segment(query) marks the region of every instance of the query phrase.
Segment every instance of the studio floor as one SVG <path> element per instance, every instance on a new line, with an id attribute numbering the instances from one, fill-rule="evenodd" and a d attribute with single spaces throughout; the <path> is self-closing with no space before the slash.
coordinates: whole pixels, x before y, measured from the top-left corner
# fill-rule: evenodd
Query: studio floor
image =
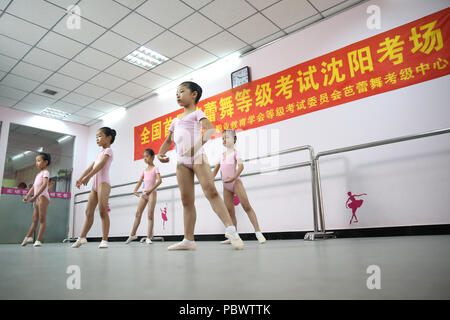
<path id="1" fill-rule="evenodd" d="M 246 241 L 244 251 L 233 250 L 231 246 L 208 241 L 197 241 L 197 251 L 168 251 L 167 247 L 174 242 L 155 242 L 150 245 L 134 242 L 129 245 L 111 241 L 109 249 L 98 249 L 98 242 L 91 242 L 77 249 L 72 249 L 68 243 L 45 243 L 40 248 L 7 244 L 0 245 L 0 299 L 158 299 L 187 300 L 246 299 L 255 300 L 274 299 L 450 299 L 450 235 L 433 236 L 412 236 L 369 238 L 352 238 L 311 241 L 297 240 L 273 240 L 261 245 L 256 241 Z M 69 289 L 68 285 L 77 274 L 67 273 L 69 265 L 79 269 L 80 289 Z M 378 267 L 380 289 L 369 289 L 367 284 L 376 284 L 373 271 Z"/>

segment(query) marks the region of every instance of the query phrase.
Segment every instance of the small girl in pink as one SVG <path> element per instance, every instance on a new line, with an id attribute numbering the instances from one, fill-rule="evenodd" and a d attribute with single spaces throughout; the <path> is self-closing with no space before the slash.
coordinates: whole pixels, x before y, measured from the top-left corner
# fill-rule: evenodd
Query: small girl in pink
<path id="1" fill-rule="evenodd" d="M 184 108 L 184 113 L 172 121 L 168 134 L 158 153 L 158 159 L 163 163 L 167 163 L 170 159 L 165 155 L 174 139 L 178 161 L 176 169 L 177 182 L 180 190 L 183 207 L 184 223 L 184 240 L 168 247 L 168 250 L 196 250 L 196 245 L 194 239 L 194 233 L 196 218 L 194 178 L 195 173 L 204 193 L 212 208 L 226 227 L 225 234 L 235 249 L 242 250 L 244 245 L 233 224 L 224 202 L 218 193 L 211 175 L 211 170 L 203 146 L 215 132 L 214 126 L 207 118 L 203 111 L 197 110 L 196 106 L 201 96 L 202 90 L 200 86 L 194 82 L 186 81 L 178 86 L 176 95 L 178 104 Z M 202 135 L 202 128 L 206 129 Z"/>
<path id="2" fill-rule="evenodd" d="M 33 185 L 23 200 L 23 202 L 28 202 L 26 201 L 35 202 L 32 224 L 27 234 L 21 245 L 25 246 L 29 243 L 33 242 L 32 234 L 33 234 L 39 221 L 40 226 L 37 238 L 33 246 L 38 247 L 42 245 L 41 241 L 46 225 L 46 215 L 50 199 L 48 188 L 49 172 L 47 168 L 51 161 L 50 155 L 46 153 L 39 153 L 36 157 L 36 167 L 41 170 L 39 174 L 36 177 Z M 34 191 L 33 197 L 29 198 Z"/>
<path id="3" fill-rule="evenodd" d="M 151 149 L 146 149 L 143 154 L 144 160 L 148 165 L 144 170 L 133 192 L 136 196 L 140 198 L 131 234 L 126 241 L 125 245 L 137 239 L 136 233 L 140 223 L 143 211 L 148 202 L 148 229 L 146 241 L 147 245 L 152 243 L 151 239 L 154 222 L 154 211 L 157 199 L 157 188 L 162 182 L 162 180 L 158 169 L 154 164 L 155 152 Z M 138 190 L 142 183 L 144 181 L 144 189 L 140 197 L 138 193 Z"/>
<path id="4" fill-rule="evenodd" d="M 229 129 L 222 132 L 222 138 L 223 144 L 227 149 L 223 154 L 220 160 L 216 165 L 213 171 L 213 180 L 220 168 L 224 188 L 223 190 L 224 200 L 232 220 L 236 227 L 237 223 L 234 206 L 234 194 L 237 195 L 244 210 L 247 214 L 254 228 L 256 237 L 261 244 L 267 241 L 260 230 L 260 229 L 256 215 L 252 207 L 249 202 L 244 186 L 239 176 L 244 168 L 242 159 L 239 153 L 235 148 L 235 144 L 238 139 L 234 130 Z M 229 244 L 230 240 L 224 240 L 222 244 Z M 239 169 L 235 169 L 237 165 Z"/>
<path id="5" fill-rule="evenodd" d="M 83 185 L 87 185 L 90 179 L 93 178 L 93 185 L 88 200 L 86 211 L 86 220 L 79 238 L 72 246 L 72 248 L 78 248 L 83 244 L 87 243 L 86 236 L 94 221 L 94 214 L 97 203 L 99 206 L 99 210 L 102 221 L 102 240 L 98 248 L 108 248 L 108 237 L 110 225 L 108 210 L 108 202 L 111 186 L 109 175 L 109 171 L 113 158 L 113 153 L 110 145 L 115 141 L 116 131 L 108 127 L 101 127 L 96 134 L 96 141 L 98 146 L 102 147 L 102 151 L 98 155 L 93 163 L 85 170 L 80 178 L 75 182 L 78 189 Z"/>

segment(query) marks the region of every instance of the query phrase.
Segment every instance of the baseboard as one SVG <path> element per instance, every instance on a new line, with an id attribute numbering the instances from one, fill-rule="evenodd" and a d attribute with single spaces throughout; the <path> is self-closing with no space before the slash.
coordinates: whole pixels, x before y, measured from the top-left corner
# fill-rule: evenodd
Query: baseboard
<path id="1" fill-rule="evenodd" d="M 406 226 L 391 227 L 347 229 L 327 230 L 333 232 L 337 238 L 377 237 L 407 236 L 428 235 L 446 235 L 450 234 L 450 224 L 441 224 L 437 225 L 428 225 Z M 311 231 L 294 231 L 290 232 L 265 232 L 263 233 L 267 240 L 279 240 L 304 239 L 305 234 Z M 223 234 L 208 234 L 206 235 L 195 235 L 195 241 L 221 241 L 225 239 Z M 162 237 L 166 241 L 181 241 L 184 235 L 155 235 L 155 237 Z M 254 233 L 243 233 L 239 235 L 245 241 L 252 240 L 256 240 Z M 108 241 L 125 242 L 128 236 L 123 236 L 121 237 L 109 237 Z M 86 238 L 90 241 L 100 241 L 102 237 L 93 237 L 91 238 Z M 142 239 L 144 237 L 139 235 L 138 240 Z"/>

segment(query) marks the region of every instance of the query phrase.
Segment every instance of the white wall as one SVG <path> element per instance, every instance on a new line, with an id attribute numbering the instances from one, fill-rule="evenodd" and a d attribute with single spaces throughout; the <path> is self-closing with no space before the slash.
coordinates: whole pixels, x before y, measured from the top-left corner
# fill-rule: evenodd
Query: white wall
<path id="1" fill-rule="evenodd" d="M 445 135 L 328 157 L 321 160 L 321 171 L 327 228 L 331 229 L 450 223 L 448 190 L 450 186 L 450 137 Z M 313 146 L 316 152 L 372 141 L 450 127 L 450 112 L 448 108 L 450 78 L 445 77 L 367 98 L 240 133 L 236 146 L 246 158 L 252 155 L 252 151 L 262 154 L 308 144 Z M 205 98 L 230 89 L 230 72 L 244 66 L 250 66 L 253 79 L 261 78 L 443 9 L 449 5 L 447 0 L 424 1 L 420 0 L 378 0 L 364 3 L 336 16 L 332 17 L 245 56 L 219 73 L 206 67 L 207 80 L 197 75 L 193 79 L 203 87 Z M 263 231 L 268 232 L 313 230 L 310 173 L 306 167 L 272 174 L 242 178 Z M 145 165 L 142 160 L 133 162 L 133 127 L 178 109 L 174 98 L 175 89 L 167 93 L 153 97 L 127 111 L 126 115 L 115 123 L 93 125 L 89 131 L 87 162 L 92 162 L 99 150 L 95 143 L 95 132 L 100 126 L 109 125 L 119 132 L 113 147 L 115 156 L 111 172 L 112 185 L 136 181 Z M 183 213 L 178 189 L 159 192 L 155 215 L 155 234 L 183 234 Z M 136 197 L 111 198 L 111 236 L 129 235 L 137 203 Z M 197 234 L 223 233 L 223 227 L 197 185 L 196 190 Z M 360 223 L 349 226 L 351 213 L 345 206 L 348 191 L 368 194 L 362 207 L 357 212 Z M 366 9 L 371 3 L 381 7 L 382 30 L 369 30 L 366 26 Z M 239 232 L 253 232 L 252 228 L 240 205 L 236 210 Z M 305 152 L 279 157 L 279 165 L 308 160 Z M 163 175 L 174 172 L 176 158 L 172 150 L 169 164 L 156 163 Z M 221 146 L 219 140 L 208 142 L 206 148 L 211 164 Z M 75 234 L 79 234 L 84 220 L 84 204 L 78 206 Z M 163 231 L 159 208 L 167 201 L 169 222 Z M 101 223 L 98 215 L 89 236 L 101 236 Z M 267 163 L 246 164 L 244 172 L 268 166 Z M 144 217 L 138 235 L 145 235 L 147 224 Z M 116 189 L 113 193 L 132 192 L 134 185 L 126 188 Z M 163 186 L 174 184 L 176 179 L 170 178 L 163 181 Z M 264 137 L 272 135 L 273 142 L 267 141 Z M 221 183 L 215 183 L 221 193 Z"/>
<path id="2" fill-rule="evenodd" d="M 0 140 L 0 181 L 3 181 L 3 173 L 8 140 L 9 126 L 11 123 L 23 125 L 50 131 L 71 135 L 75 137 L 73 163 L 74 173 L 72 177 L 71 185 L 74 186 L 76 177 L 80 176 L 86 165 L 86 149 L 89 127 L 76 124 L 48 118 L 21 111 L 3 107 L 0 106 L 0 120 L 2 124 Z M 69 228 L 72 231 L 73 200 L 74 200 L 72 196 L 70 205 Z M 67 165 L 67 161 L 59 160 L 62 164 Z M 75 192 L 74 188 L 71 192 Z M 69 168 L 73 166 L 70 164 Z"/>

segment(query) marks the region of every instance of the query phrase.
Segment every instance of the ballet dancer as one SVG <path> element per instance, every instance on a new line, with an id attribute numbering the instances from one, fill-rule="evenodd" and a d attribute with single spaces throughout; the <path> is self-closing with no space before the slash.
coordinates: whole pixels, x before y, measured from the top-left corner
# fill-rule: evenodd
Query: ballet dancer
<path id="1" fill-rule="evenodd" d="M 167 163 L 170 159 L 165 155 L 174 140 L 177 156 L 176 174 L 182 202 L 184 217 L 184 239 L 180 242 L 168 247 L 168 250 L 194 250 L 196 246 L 194 239 L 194 233 L 196 218 L 194 187 L 194 174 L 196 175 L 204 193 L 214 211 L 225 226 L 225 236 L 230 240 L 233 247 L 238 250 L 243 249 L 244 245 L 234 226 L 225 204 L 215 188 L 210 167 L 203 146 L 215 132 L 215 129 L 202 110 L 196 110 L 196 106 L 201 97 L 202 91 L 201 87 L 193 82 L 187 81 L 179 85 L 176 93 L 177 103 L 184 108 L 184 112 L 177 118 L 173 119 L 169 128 L 169 132 L 158 153 L 157 157 L 163 163 Z M 202 135 L 202 128 L 206 129 Z"/>
<path id="2" fill-rule="evenodd" d="M 33 234 L 39 221 L 40 226 L 37 238 L 33 246 L 38 248 L 42 245 L 41 241 L 46 225 L 46 217 L 47 211 L 50 201 L 50 197 L 48 192 L 49 172 L 47 169 L 51 162 L 51 158 L 50 154 L 41 152 L 37 155 L 35 160 L 36 166 L 40 171 L 36 176 L 33 185 L 28 192 L 23 200 L 24 203 L 28 202 L 35 202 L 33 214 L 32 223 L 28 232 L 21 245 L 25 246 L 29 243 L 33 242 L 32 234 Z M 33 192 L 34 194 L 30 199 L 30 196 Z"/>
<path id="3" fill-rule="evenodd" d="M 152 244 L 151 240 L 154 222 L 154 213 L 157 197 L 157 188 L 162 182 L 162 180 L 158 169 L 154 164 L 155 152 L 151 149 L 146 149 L 143 154 L 145 163 L 149 166 L 144 170 L 133 192 L 136 196 L 140 198 L 137 209 L 133 227 L 130 235 L 124 244 L 128 244 L 137 239 L 136 232 L 139 226 L 145 206 L 148 204 L 148 229 L 146 241 L 147 244 Z M 142 183 L 144 181 L 144 189 L 141 196 L 139 195 L 138 191 Z"/>
<path id="4" fill-rule="evenodd" d="M 249 202 L 243 183 L 239 177 L 244 168 L 242 159 L 239 153 L 235 148 L 235 144 L 237 140 L 236 132 L 230 128 L 222 132 L 222 139 L 223 145 L 227 148 L 213 170 L 213 180 L 220 168 L 223 185 L 223 193 L 224 201 L 232 219 L 233 224 L 237 227 L 237 223 L 234 205 L 234 195 L 237 195 L 242 206 L 254 228 L 256 237 L 260 244 L 267 242 L 260 229 L 256 215 L 252 207 Z M 231 242 L 228 239 L 220 243 L 224 244 L 228 244 Z"/>
<path id="5" fill-rule="evenodd" d="M 87 185 L 90 179 L 93 178 L 93 185 L 88 200 L 86 211 L 86 219 L 80 236 L 71 248 L 78 248 L 83 244 L 87 243 L 86 236 L 94 221 L 94 215 L 95 209 L 98 203 L 100 215 L 102 222 L 102 239 L 99 248 L 108 248 L 108 237 L 110 225 L 110 221 L 108 211 L 108 202 L 111 186 L 109 175 L 109 171 L 113 158 L 113 152 L 110 146 L 114 142 L 116 135 L 116 131 L 108 127 L 101 127 L 96 133 L 96 142 L 99 147 L 102 147 L 102 151 L 97 156 L 94 162 L 87 168 L 76 182 L 76 186 L 78 189 L 83 185 Z"/>

